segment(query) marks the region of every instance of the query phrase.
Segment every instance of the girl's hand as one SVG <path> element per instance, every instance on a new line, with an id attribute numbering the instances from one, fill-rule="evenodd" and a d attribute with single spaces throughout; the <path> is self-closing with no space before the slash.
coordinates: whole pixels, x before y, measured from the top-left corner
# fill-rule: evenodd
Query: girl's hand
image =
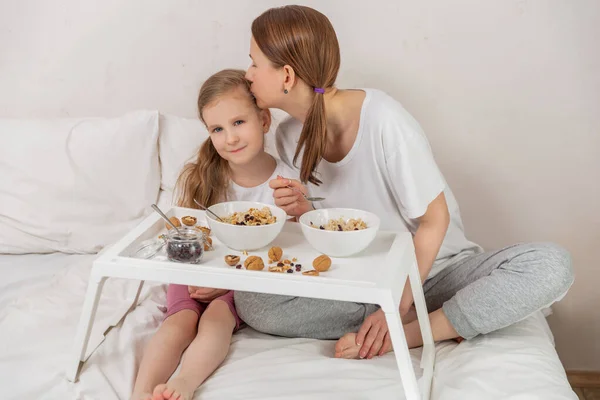
<path id="1" fill-rule="evenodd" d="M 202 287 L 188 286 L 188 290 L 190 294 L 190 297 L 196 300 L 203 302 L 209 302 L 227 293 L 229 291 L 225 289 L 206 288 Z"/>
<path id="2" fill-rule="evenodd" d="M 299 217 L 309 211 L 313 210 L 312 203 L 306 200 L 298 191 L 298 190 L 305 194 L 308 192 L 306 187 L 299 182 L 299 181 L 278 176 L 277 179 L 274 179 L 269 182 L 269 186 L 274 190 L 273 195 L 275 205 L 283 209 L 289 216 Z M 289 188 L 291 187 L 296 189 L 296 190 Z"/>

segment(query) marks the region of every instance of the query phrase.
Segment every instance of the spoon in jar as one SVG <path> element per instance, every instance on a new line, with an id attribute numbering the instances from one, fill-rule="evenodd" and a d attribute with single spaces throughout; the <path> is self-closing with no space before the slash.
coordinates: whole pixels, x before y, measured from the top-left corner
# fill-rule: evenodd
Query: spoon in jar
<path id="1" fill-rule="evenodd" d="M 182 234 L 181 232 L 169 219 L 156 205 L 157 204 L 152 204 L 151 207 L 164 219 L 167 224 L 175 229 L 177 233 L 181 235 Z"/>

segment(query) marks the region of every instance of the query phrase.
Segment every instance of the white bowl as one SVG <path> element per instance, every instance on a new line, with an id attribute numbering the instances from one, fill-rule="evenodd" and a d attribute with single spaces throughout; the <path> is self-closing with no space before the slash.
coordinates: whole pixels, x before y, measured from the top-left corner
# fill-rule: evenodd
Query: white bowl
<path id="1" fill-rule="evenodd" d="M 336 257 L 347 257 L 358 253 L 367 248 L 371 243 L 375 237 L 380 225 L 380 219 L 375 214 L 365 211 L 355 209 L 337 208 L 329 208 L 310 211 L 302 215 L 299 220 L 303 234 L 312 247 L 318 251 L 329 256 Z M 332 231 L 319 229 L 319 225 L 326 225 L 330 219 L 339 219 L 340 217 L 345 220 L 361 218 L 367 225 L 366 229 L 351 231 Z M 309 225 L 312 221 L 313 226 Z"/>
<path id="2" fill-rule="evenodd" d="M 213 205 L 208 209 L 222 218 L 228 216 L 236 212 L 244 212 L 252 208 L 262 209 L 264 207 L 268 207 L 276 218 L 276 222 L 268 225 L 252 226 L 246 226 L 234 225 L 218 221 L 211 213 L 206 212 L 207 221 L 212 232 L 218 240 L 233 250 L 242 251 L 246 250 L 249 251 L 259 249 L 268 245 L 278 236 L 282 229 L 286 220 L 287 214 L 281 209 L 275 206 L 258 202 L 240 201 L 230 201 Z"/>

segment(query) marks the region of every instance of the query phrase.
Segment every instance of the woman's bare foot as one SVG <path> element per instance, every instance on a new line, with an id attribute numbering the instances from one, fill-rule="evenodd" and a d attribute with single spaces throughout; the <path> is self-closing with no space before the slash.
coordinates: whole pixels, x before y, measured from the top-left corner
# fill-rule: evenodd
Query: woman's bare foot
<path id="1" fill-rule="evenodd" d="M 354 359 L 359 359 L 359 354 L 360 346 L 356 344 L 356 339 L 357 333 L 347 333 L 336 342 L 335 349 L 335 358 Z"/>
<path id="2" fill-rule="evenodd" d="M 356 339 L 357 333 L 347 333 L 341 338 L 336 342 L 335 351 L 335 358 L 354 359 L 360 359 L 359 352 L 362 346 L 356 344 Z M 389 348 L 385 348 L 381 354 L 387 353 L 393 350 L 390 345 Z"/>
<path id="3" fill-rule="evenodd" d="M 191 384 L 183 378 L 178 377 L 172 379 L 165 384 L 158 385 L 154 390 L 152 400 L 192 400 L 193 394 L 197 387 Z"/>

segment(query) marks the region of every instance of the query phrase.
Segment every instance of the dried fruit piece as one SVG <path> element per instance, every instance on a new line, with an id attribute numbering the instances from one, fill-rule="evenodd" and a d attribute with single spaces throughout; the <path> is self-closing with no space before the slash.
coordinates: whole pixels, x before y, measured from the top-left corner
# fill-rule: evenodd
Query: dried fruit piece
<path id="1" fill-rule="evenodd" d="M 287 273 L 293 273 L 293 269 L 289 269 L 288 268 Z"/>
<path id="2" fill-rule="evenodd" d="M 189 226 L 193 226 L 196 224 L 197 220 L 197 218 L 192 216 L 185 216 L 181 218 L 181 221 L 184 225 Z"/>
<path id="3" fill-rule="evenodd" d="M 289 264 L 288 265 L 292 262 L 288 259 L 286 259 L 282 262 L 285 264 Z"/>
<path id="4" fill-rule="evenodd" d="M 283 255 L 283 251 L 280 247 L 274 246 L 268 251 L 268 256 L 271 260 L 276 261 L 282 260 L 281 259 Z"/>
<path id="5" fill-rule="evenodd" d="M 171 224 L 178 228 L 179 227 L 181 226 L 181 222 L 180 221 L 177 217 L 174 216 L 169 218 L 169 221 L 171 221 Z M 172 227 L 166 223 L 165 224 L 166 228 L 168 229 L 172 229 Z"/>
<path id="6" fill-rule="evenodd" d="M 264 264 L 262 258 L 261 258 L 257 256 L 250 256 L 244 261 L 244 265 L 246 269 L 251 270 L 260 270 L 264 269 Z"/>
<path id="7" fill-rule="evenodd" d="M 235 255 L 226 255 L 225 258 L 225 262 L 230 266 L 235 266 L 240 261 L 240 257 Z"/>
<path id="8" fill-rule="evenodd" d="M 315 270 L 308 270 L 310 271 L 306 271 L 302 272 L 303 275 L 314 276 L 319 276 L 319 271 Z"/>
<path id="9" fill-rule="evenodd" d="M 316 270 L 320 272 L 324 272 L 328 270 L 330 268 L 331 264 L 331 258 L 326 255 L 321 255 L 313 260 L 313 268 Z"/>
<path id="10" fill-rule="evenodd" d="M 237 266 L 236 264 L 236 269 L 240 269 L 243 267 L 241 266 L 243 265 L 239 264 Z"/>
<path id="11" fill-rule="evenodd" d="M 294 257 L 293 259 L 292 257 L 292 261 L 295 262 L 297 261 L 297 258 Z"/>

